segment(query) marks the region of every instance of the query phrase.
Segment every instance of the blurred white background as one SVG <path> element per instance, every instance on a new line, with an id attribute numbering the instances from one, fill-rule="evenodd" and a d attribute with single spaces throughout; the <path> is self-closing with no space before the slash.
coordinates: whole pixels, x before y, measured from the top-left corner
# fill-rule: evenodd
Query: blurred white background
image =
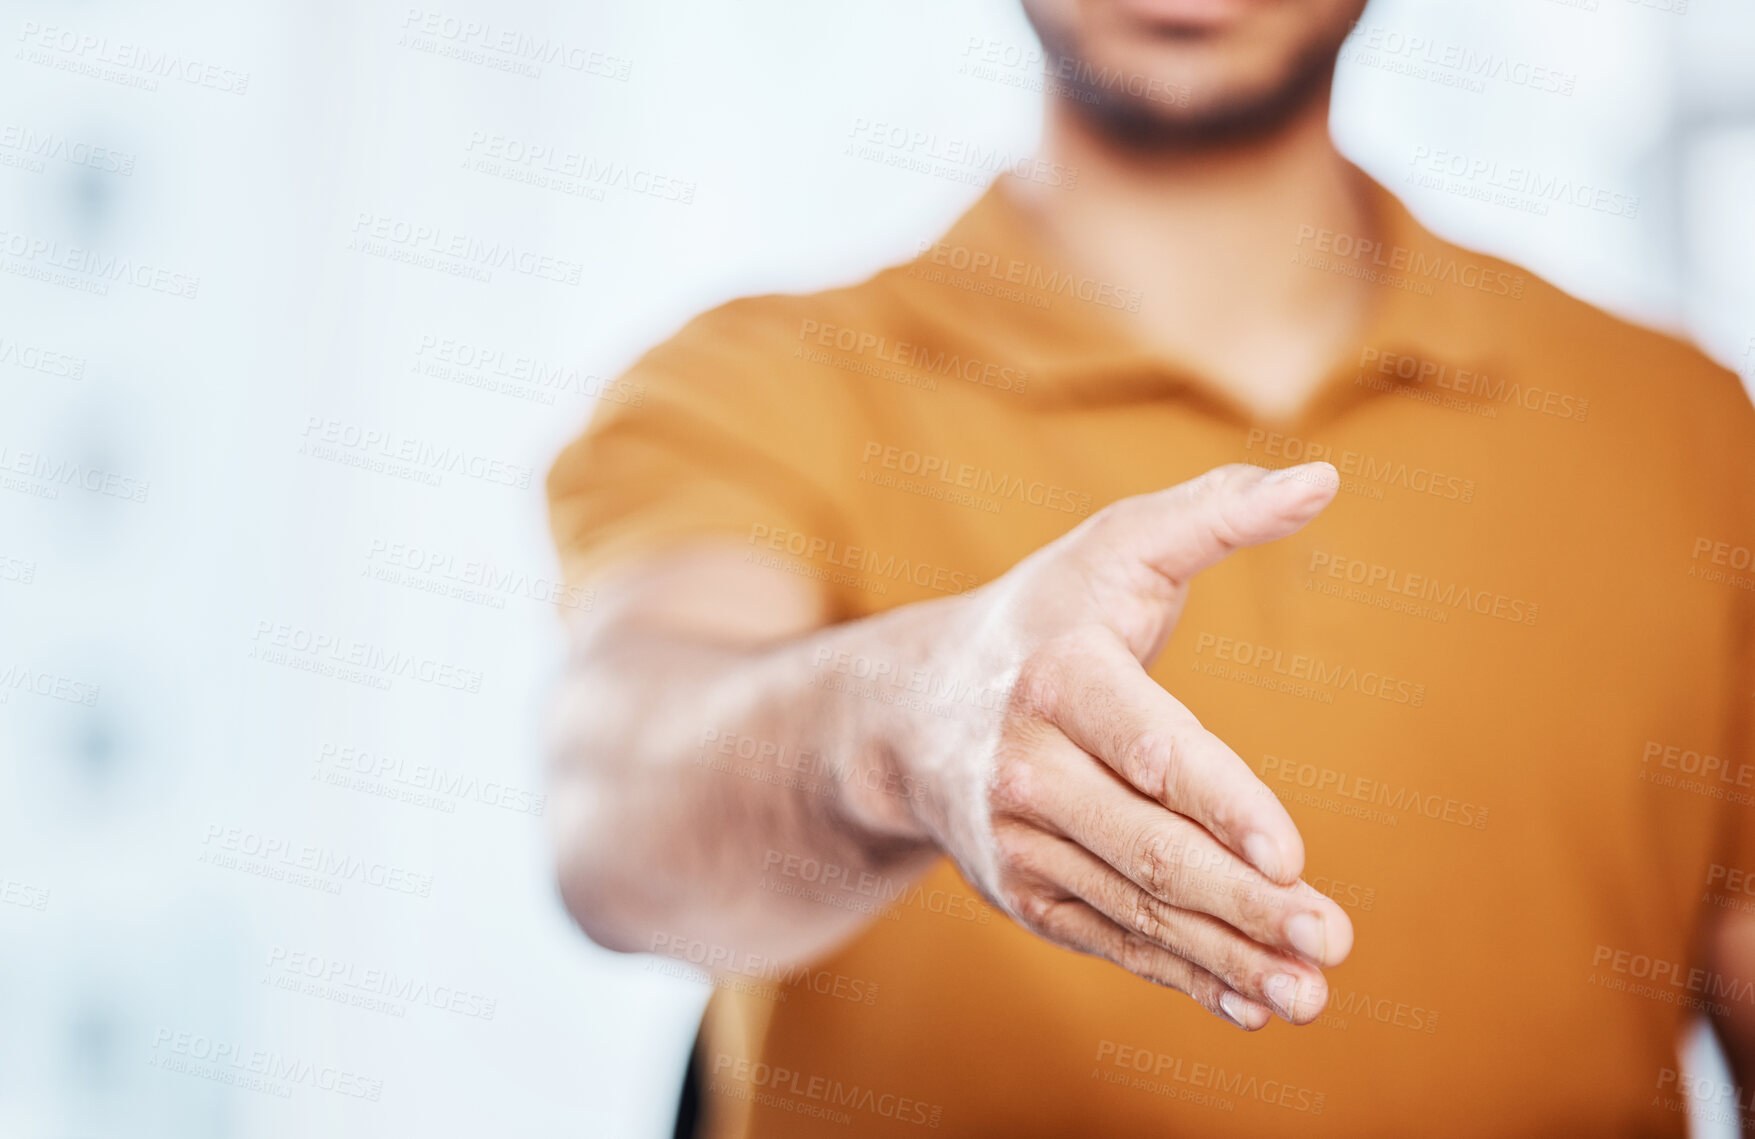
<path id="1" fill-rule="evenodd" d="M 442 4 L 5 2 L 0 21 L 0 823 L 0 1135 L 27 1137 L 668 1135 L 677 1083 L 706 987 L 594 949 L 555 902 L 540 810 L 542 709 L 562 658 L 541 478 L 621 367 L 696 311 L 737 294 L 847 283 L 910 253 L 967 207 L 992 171 L 951 179 L 882 167 L 845 153 L 864 119 L 1027 154 L 1040 117 L 1031 66 L 971 67 L 1034 47 L 1013 0 L 593 0 L 586 4 L 436 0 Z M 1334 127 L 1344 149 L 1447 237 L 1506 256 L 1609 309 L 1689 335 L 1748 380 L 1755 368 L 1755 14 L 1748 0 L 1396 0 L 1371 6 L 1340 75 Z M 1367 36 L 1451 45 L 1571 77 L 1569 96 L 1502 79 L 1472 89 L 1395 72 Z"/>

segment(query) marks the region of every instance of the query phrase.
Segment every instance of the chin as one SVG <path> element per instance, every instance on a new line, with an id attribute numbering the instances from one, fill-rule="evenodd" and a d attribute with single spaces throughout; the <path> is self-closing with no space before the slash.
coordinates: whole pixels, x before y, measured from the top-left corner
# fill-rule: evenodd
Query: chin
<path id="1" fill-rule="evenodd" d="M 1215 141 L 1270 132 L 1328 93 L 1337 52 L 1362 4 L 1359 0 L 1079 0 L 1030 0 L 1024 6 L 1047 51 L 1054 58 L 1076 61 L 1081 106 L 1110 134 L 1130 141 L 1167 143 Z"/>

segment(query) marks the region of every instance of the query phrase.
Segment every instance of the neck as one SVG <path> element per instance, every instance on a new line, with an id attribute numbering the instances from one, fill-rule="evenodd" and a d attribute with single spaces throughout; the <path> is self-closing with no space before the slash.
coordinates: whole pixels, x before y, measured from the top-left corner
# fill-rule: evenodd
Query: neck
<path id="1" fill-rule="evenodd" d="M 1363 330 L 1371 286 L 1297 264 L 1292 256 L 1299 227 L 1314 226 L 1370 238 L 1374 233 L 1365 180 L 1334 148 L 1327 131 L 1326 96 L 1268 135 L 1244 142 L 1146 150 L 1115 141 L 1063 100 L 1050 99 L 1040 156 L 1078 171 L 1073 191 L 1012 179 L 1007 189 L 1053 243 L 1084 271 L 1143 293 L 1140 311 L 1130 318 L 1144 348 L 1199 370 L 1262 420 L 1289 420 L 1305 405 L 1335 360 Z"/>

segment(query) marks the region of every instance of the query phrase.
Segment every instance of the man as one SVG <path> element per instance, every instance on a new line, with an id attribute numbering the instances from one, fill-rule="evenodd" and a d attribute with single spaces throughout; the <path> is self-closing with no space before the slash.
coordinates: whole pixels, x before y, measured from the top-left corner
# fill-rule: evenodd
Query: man
<path id="1" fill-rule="evenodd" d="M 1735 379 L 1679 343 L 1601 315 L 1513 266 L 1436 240 L 1335 152 L 1325 128 L 1333 62 L 1360 0 L 1026 0 L 1056 77 L 1036 171 L 1077 177 L 1006 177 L 919 258 L 847 290 L 739 301 L 701 317 L 631 370 L 644 399 L 605 410 L 551 472 L 552 522 L 569 578 L 596 587 L 600 604 L 572 628 L 573 661 L 557 717 L 553 812 L 564 901 L 596 942 L 700 964 L 718 976 L 696 1060 L 704 1134 L 1286 1135 L 1683 1134 L 1685 1092 L 1742 1114 L 1737 1090 L 1690 1087 L 1677 1070 L 1677 1035 L 1698 1010 L 1712 1015 L 1739 1074 L 1755 1046 L 1755 752 L 1749 547 L 1755 535 L 1755 417 Z"/>

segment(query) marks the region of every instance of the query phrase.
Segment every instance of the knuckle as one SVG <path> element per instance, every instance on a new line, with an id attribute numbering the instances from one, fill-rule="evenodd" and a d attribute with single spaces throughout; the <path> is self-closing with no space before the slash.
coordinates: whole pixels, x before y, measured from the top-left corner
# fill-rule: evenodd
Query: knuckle
<path id="1" fill-rule="evenodd" d="M 1181 891 L 1184 873 L 1181 845 L 1171 835 L 1155 829 L 1143 837 L 1137 844 L 1134 880 L 1158 899 L 1173 900 Z"/>
<path id="2" fill-rule="evenodd" d="M 995 828 L 993 838 L 995 859 L 1001 869 L 1008 872 L 1021 875 L 1029 872 L 1032 843 L 1024 830 L 1015 826 Z"/>
<path id="3" fill-rule="evenodd" d="M 1205 797 L 1205 808 L 1218 834 L 1240 834 L 1251 828 L 1259 820 L 1270 819 L 1283 810 L 1273 792 L 1245 764 L 1228 756 L 1229 749 L 1220 738 L 1201 727 L 1199 736 L 1191 732 L 1191 742 L 1183 746 L 1183 756 L 1187 757 L 1194 751 L 1193 742 L 1197 739 L 1212 759 L 1202 771 L 1203 780 L 1210 791 Z M 1186 780 L 1190 774 L 1185 770 L 1179 774 Z"/>
<path id="4" fill-rule="evenodd" d="M 1001 816 L 1029 816 L 1035 802 L 1036 792 L 1033 766 L 1016 755 L 1002 755 L 996 764 L 990 783 L 989 802 L 994 814 Z"/>
<path id="5" fill-rule="evenodd" d="M 1221 550 L 1227 553 L 1234 552 L 1247 543 L 1245 532 L 1238 524 L 1236 518 L 1237 500 L 1232 497 L 1216 495 L 1209 499 L 1206 508 L 1206 521 L 1210 532 Z"/>
<path id="6" fill-rule="evenodd" d="M 1127 899 L 1122 905 L 1123 924 L 1155 943 L 1174 950 L 1172 943 L 1174 932 L 1169 917 L 1168 908 L 1165 904 L 1144 891 L 1135 889 L 1130 891 Z"/>
<path id="7" fill-rule="evenodd" d="M 1051 719 L 1059 705 L 1066 683 L 1063 662 L 1050 644 L 1038 648 L 1027 655 L 1021 664 L 1011 694 L 1011 704 L 1014 712 L 1030 719 Z"/>
<path id="8" fill-rule="evenodd" d="M 1175 733 L 1165 734 L 1148 727 L 1133 732 L 1122 744 L 1120 753 L 1124 772 L 1146 793 L 1155 795 L 1162 801 L 1169 795 L 1181 763 L 1180 749 Z"/>
<path id="9" fill-rule="evenodd" d="M 1247 994 L 1262 994 L 1274 960 L 1265 952 L 1240 943 L 1239 939 L 1227 938 L 1225 944 L 1217 948 L 1212 970 L 1231 989 Z"/>
<path id="10" fill-rule="evenodd" d="M 1094 625 L 1082 624 L 1044 641 L 1029 652 L 1021 663 L 1010 693 L 1010 705 L 1013 713 L 1027 719 L 1053 721 L 1068 698 L 1074 695 L 1080 678 L 1101 666 L 1104 651 L 1103 630 Z"/>
<path id="11" fill-rule="evenodd" d="M 1081 681 L 1088 684 L 1094 675 L 1101 675 L 1105 666 L 1107 634 L 1096 624 L 1080 623 L 1057 634 L 1043 643 L 1034 655 L 1041 657 L 1040 667 L 1048 669 L 1060 686 L 1057 696 L 1075 695 Z"/>
<path id="12" fill-rule="evenodd" d="M 1029 929 L 1043 931 L 1047 926 L 1056 904 L 1054 900 L 1042 892 L 1027 885 L 1017 885 L 1005 892 L 1004 900 L 1018 920 Z"/>
<path id="13" fill-rule="evenodd" d="M 1249 825 L 1251 818 L 1251 813 L 1242 807 L 1229 785 L 1221 784 L 1221 791 L 1208 797 L 1207 816 L 1214 835 L 1224 840 L 1246 833 L 1253 828 Z"/>
<path id="14" fill-rule="evenodd" d="M 1163 953 L 1142 935 L 1129 932 L 1122 938 L 1117 951 L 1117 964 L 1128 971 L 1161 984 L 1176 987 L 1175 980 L 1163 966 Z"/>
<path id="15" fill-rule="evenodd" d="M 1233 889 L 1233 903 L 1239 927 L 1248 930 L 1259 930 L 1268 928 L 1274 924 L 1283 908 L 1280 892 L 1252 882 L 1246 882 Z"/>
<path id="16" fill-rule="evenodd" d="M 1187 991 L 1189 996 L 1208 1011 L 1229 1022 L 1231 1018 L 1224 1011 L 1220 1001 L 1228 987 L 1224 981 L 1210 975 L 1198 974 L 1188 982 Z"/>

